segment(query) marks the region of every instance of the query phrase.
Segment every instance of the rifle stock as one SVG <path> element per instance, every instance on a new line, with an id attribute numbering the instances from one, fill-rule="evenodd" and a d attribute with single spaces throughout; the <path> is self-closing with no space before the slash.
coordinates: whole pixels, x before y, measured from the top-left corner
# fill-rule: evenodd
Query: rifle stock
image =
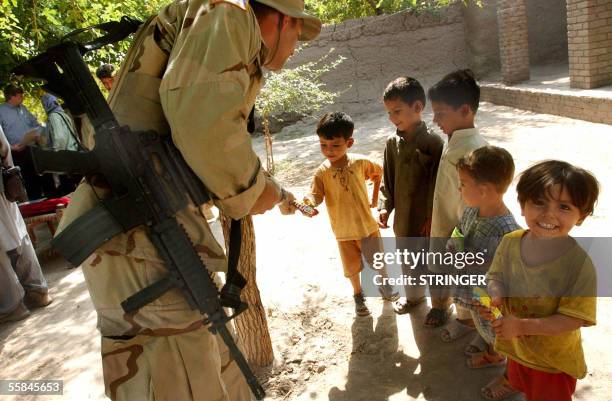
<path id="1" fill-rule="evenodd" d="M 100 169 L 97 159 L 88 151 L 68 151 L 62 150 L 58 151 L 46 150 L 32 146 L 29 147 L 34 165 L 35 170 L 39 173 L 60 173 L 84 175 L 89 175 Z"/>

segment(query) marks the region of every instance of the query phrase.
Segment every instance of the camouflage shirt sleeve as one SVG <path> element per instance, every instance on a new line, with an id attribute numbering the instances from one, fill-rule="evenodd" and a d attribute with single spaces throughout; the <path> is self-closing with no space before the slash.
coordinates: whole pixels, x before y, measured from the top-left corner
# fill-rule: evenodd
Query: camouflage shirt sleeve
<path id="1" fill-rule="evenodd" d="M 261 37 L 258 25 L 252 10 L 243 10 L 226 2 L 210 6 L 206 3 L 192 2 L 200 4 L 188 9 L 169 58 L 168 65 L 160 86 L 161 103 L 170 126 L 174 142 L 183 155 L 185 159 L 216 199 L 216 203 L 229 217 L 238 218 L 247 215 L 263 190 L 265 179 L 259 160 L 252 148 L 250 137 L 246 129 L 246 121 L 254 100 L 253 91 L 254 80 L 246 68 L 256 60 L 261 48 Z"/>

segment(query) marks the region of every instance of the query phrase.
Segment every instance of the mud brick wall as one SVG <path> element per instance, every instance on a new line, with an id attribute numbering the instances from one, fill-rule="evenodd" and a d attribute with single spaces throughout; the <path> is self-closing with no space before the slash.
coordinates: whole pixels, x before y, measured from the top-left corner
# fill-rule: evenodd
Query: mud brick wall
<path id="1" fill-rule="evenodd" d="M 612 84 L 612 0 L 567 0 L 569 61 L 570 67 L 570 82 L 572 87 L 588 89 Z"/>
<path id="2" fill-rule="evenodd" d="M 523 0 L 500 0 L 498 5 L 497 18 L 499 29 L 499 42 L 501 65 L 502 78 L 505 83 L 510 85 L 524 81 L 529 79 L 530 73 L 530 68 L 528 38 L 528 28 L 525 4 Z"/>
<path id="3" fill-rule="evenodd" d="M 323 79 L 329 89 L 340 92 L 344 91 L 333 108 L 342 110 L 357 111 L 383 107 L 380 101 L 385 86 L 393 79 L 400 76 L 407 75 L 415 77 L 426 87 L 434 83 L 447 73 L 458 68 L 468 68 L 468 55 L 461 5 L 455 5 L 434 13 L 423 13 L 416 15 L 407 11 L 391 15 L 352 20 L 340 24 L 324 26 L 320 36 L 290 60 L 289 66 L 295 66 L 307 61 L 316 60 L 328 53 L 330 48 L 334 48 L 334 55 L 342 55 L 347 58 L 337 69 L 326 74 Z"/>
<path id="4" fill-rule="evenodd" d="M 492 84 L 486 84 L 481 86 L 481 100 L 493 103 L 536 112 L 563 116 L 600 123 L 612 124 L 612 99 L 606 98 L 586 96 L 570 96 L 560 93 L 536 91 L 531 89 L 519 88 L 510 88 Z"/>

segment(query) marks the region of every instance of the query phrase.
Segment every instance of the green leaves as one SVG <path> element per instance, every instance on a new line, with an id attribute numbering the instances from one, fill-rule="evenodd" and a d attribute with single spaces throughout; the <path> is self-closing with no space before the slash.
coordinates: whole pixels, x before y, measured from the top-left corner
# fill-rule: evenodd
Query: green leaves
<path id="1" fill-rule="evenodd" d="M 158 11 L 169 0 L 125 0 L 121 1 L 109 0 L 0 0 L 0 55 L 0 81 L 3 85 L 11 79 L 10 70 L 24 60 L 44 50 L 51 45 L 55 44 L 62 37 L 73 30 L 86 27 L 107 21 L 120 19 L 125 14 L 136 18 L 143 19 Z M 86 57 L 86 61 L 90 64 L 93 71 L 102 62 L 112 63 L 116 65 L 120 64 L 129 46 L 129 42 L 125 41 L 112 47 L 106 47 Z"/>
<path id="2" fill-rule="evenodd" d="M 345 20 L 365 17 L 383 14 L 390 14 L 408 9 L 418 12 L 427 11 L 434 11 L 455 2 L 455 0 L 305 0 L 306 9 L 316 15 L 325 23 L 338 23 Z M 476 4 L 480 4 L 482 0 L 476 0 Z M 470 0 L 462 0 L 465 4 Z"/>
<path id="3" fill-rule="evenodd" d="M 256 106 L 257 112 L 267 118 L 267 116 L 281 114 L 285 112 L 308 113 L 319 110 L 323 105 L 332 104 L 339 94 L 334 92 L 327 91 L 320 79 L 323 74 L 334 69 L 346 58 L 341 55 L 331 61 L 330 58 L 334 51 L 333 47 L 329 52 L 318 60 L 306 63 L 293 69 L 286 69 L 276 73 L 268 73 L 265 85 L 257 97 Z"/>

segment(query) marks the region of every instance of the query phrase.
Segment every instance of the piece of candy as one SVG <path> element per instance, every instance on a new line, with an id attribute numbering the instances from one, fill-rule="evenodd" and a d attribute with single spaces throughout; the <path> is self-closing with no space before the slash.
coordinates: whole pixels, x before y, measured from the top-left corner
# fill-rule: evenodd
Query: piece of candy
<path id="1" fill-rule="evenodd" d="M 317 215 L 319 213 L 317 209 L 304 203 L 300 203 L 296 201 L 292 201 L 291 203 L 303 214 L 308 217 L 312 217 Z"/>
<path id="2" fill-rule="evenodd" d="M 476 300 L 483 306 L 491 309 L 491 312 L 496 320 L 502 317 L 501 311 L 496 307 L 491 307 L 491 299 L 487 292 L 484 289 L 476 287 L 473 291 L 475 301 Z"/>

